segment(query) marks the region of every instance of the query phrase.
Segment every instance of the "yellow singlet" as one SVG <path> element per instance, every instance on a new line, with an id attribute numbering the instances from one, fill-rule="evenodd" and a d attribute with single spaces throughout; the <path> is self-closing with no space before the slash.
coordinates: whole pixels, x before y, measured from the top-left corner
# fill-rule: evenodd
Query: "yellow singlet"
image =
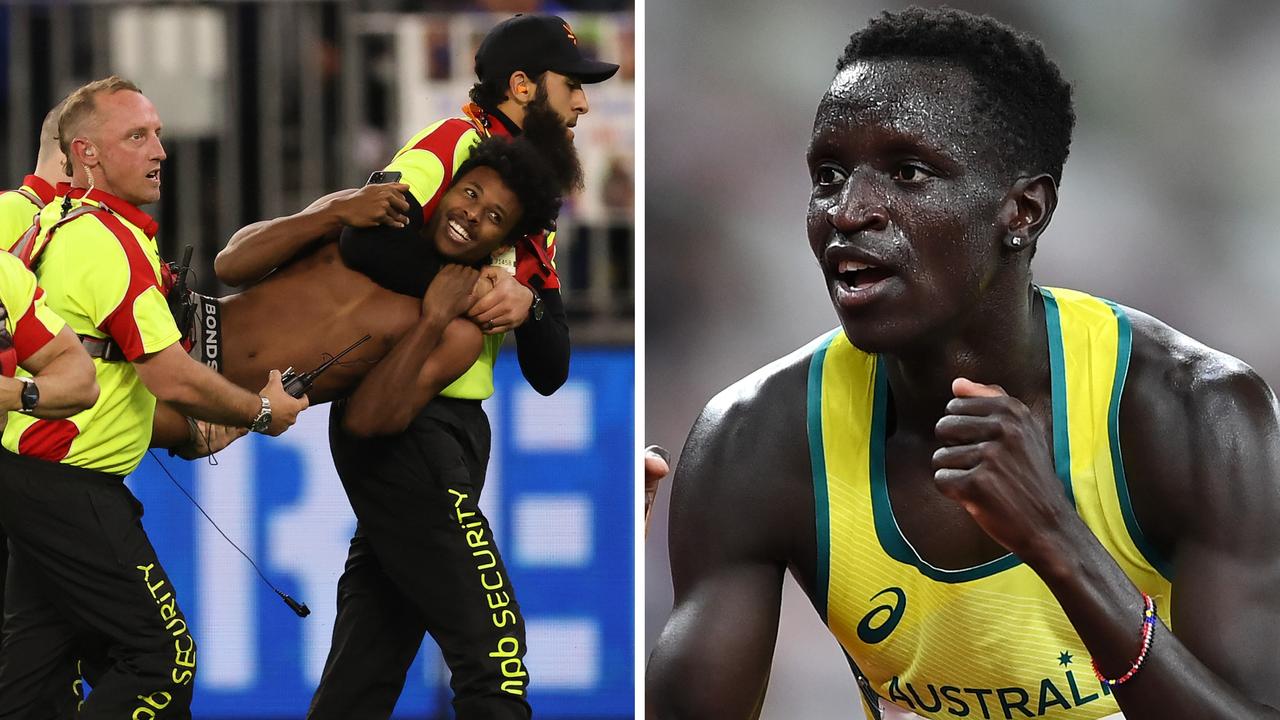
<path id="1" fill-rule="evenodd" d="M 1050 591 L 1033 571 L 1012 554 L 968 569 L 940 569 L 927 564 L 906 541 L 894 519 L 884 469 L 887 376 L 878 357 L 855 349 L 839 329 L 817 342 L 809 373 L 808 422 L 817 514 L 818 547 L 816 607 L 850 659 L 872 716 L 879 717 L 879 698 L 927 718 L 1009 719 L 1031 717 L 1094 720 L 1119 713 L 1116 701 L 1093 675 L 1088 652 Z M 1085 522 L 1138 588 L 1152 596 L 1165 623 L 1169 624 L 1170 570 L 1142 536 L 1130 503 L 1121 460 L 1118 431 L 1119 404 L 1129 360 L 1131 329 L 1123 310 L 1112 303 L 1071 290 L 1041 289 L 1049 338 L 1055 466 L 1066 493 Z"/>

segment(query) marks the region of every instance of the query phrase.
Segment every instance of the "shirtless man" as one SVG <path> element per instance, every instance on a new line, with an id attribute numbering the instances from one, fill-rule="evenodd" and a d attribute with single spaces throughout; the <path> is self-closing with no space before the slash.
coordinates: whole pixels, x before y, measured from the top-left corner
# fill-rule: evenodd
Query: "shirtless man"
<path id="1" fill-rule="evenodd" d="M 442 283 L 432 283 L 442 261 L 478 268 L 496 249 L 548 224 L 559 208 L 560 196 L 545 155 L 525 141 L 500 138 L 483 141 L 460 170 L 430 220 L 415 223 L 396 213 L 403 208 L 399 185 L 391 184 L 339 192 L 319 200 L 298 216 L 315 219 L 313 234 L 299 232 L 290 239 L 297 255 L 243 292 L 222 298 L 198 297 L 193 354 L 207 362 L 214 359 L 220 372 L 237 384 L 251 385 L 260 370 L 292 368 L 305 372 L 368 334 L 372 337 L 322 374 L 307 394 L 314 404 L 345 397 L 431 305 L 429 299 L 452 305 L 482 293 L 494 283 L 478 279 L 482 271 L 448 267 L 440 273 Z M 421 376 L 425 384 L 419 397 L 429 398 L 471 366 L 480 351 L 482 333 L 473 322 L 461 319 L 443 325 Z M 389 290 L 347 264 L 345 258 L 365 250 L 361 243 L 373 245 L 391 262 L 413 262 L 425 295 L 419 298 Z M 279 247 L 247 240 L 262 223 L 239 232 L 222 253 L 234 255 L 239 267 L 270 266 Z M 384 221 L 396 231 L 391 234 L 355 235 L 336 242 L 345 221 L 365 226 Z M 403 412 L 377 413 L 358 429 L 363 433 L 392 432 Z M 448 318 L 456 318 L 470 307 L 469 301 Z"/>
<path id="2" fill-rule="evenodd" d="M 1074 291 L 1036 287 L 1031 281 L 1030 256 L 1053 214 L 1074 120 L 1069 87 L 1037 42 L 990 19 L 951 10 L 909 10 L 877 19 L 853 36 L 817 112 L 808 157 L 812 185 L 806 231 L 842 327 L 732 386 L 709 403 L 690 434 L 673 486 L 670 545 L 676 605 L 649 663 L 646 694 L 651 718 L 744 718 L 759 714 L 777 632 L 783 575 L 789 568 L 851 660 L 871 717 L 906 712 L 931 718 L 1280 718 L 1280 491 L 1280 422 L 1275 395 L 1251 369 L 1140 312 Z"/>

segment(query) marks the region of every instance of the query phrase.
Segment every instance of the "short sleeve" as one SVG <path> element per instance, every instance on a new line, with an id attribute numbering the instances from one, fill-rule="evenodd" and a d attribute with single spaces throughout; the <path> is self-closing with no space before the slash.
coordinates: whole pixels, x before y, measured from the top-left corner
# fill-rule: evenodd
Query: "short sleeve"
<path id="1" fill-rule="evenodd" d="M 431 125 L 413 137 L 397 154 L 385 170 L 401 172 L 400 181 L 409 185 L 411 193 L 422 207 L 424 220 L 429 218 L 460 164 L 466 160 L 481 137 L 469 121 L 453 118 Z"/>
<path id="2" fill-rule="evenodd" d="M 80 315 L 89 325 L 110 337 L 120 346 L 129 361 L 164 348 L 181 338 L 160 289 L 155 267 L 130 230 L 116 218 L 95 214 L 93 218 L 78 220 L 60 229 L 59 233 L 74 233 L 75 252 L 46 253 L 40 274 L 53 305 Z M 59 243 L 59 250 L 67 249 L 71 238 L 63 237 Z"/>
<path id="3" fill-rule="evenodd" d="M 22 364 L 33 354 L 45 346 L 64 326 L 65 322 L 45 304 L 43 291 L 37 286 L 35 276 L 15 257 L 6 253 L 0 253 L 0 298 L 8 312 L 7 329 L 12 335 L 18 363 Z"/>
<path id="4" fill-rule="evenodd" d="M 133 300 L 131 307 L 131 319 L 123 320 L 123 312 L 113 320 L 109 332 L 124 351 L 127 359 L 132 362 L 142 355 L 157 352 L 182 339 L 165 299 L 158 286 L 153 284 L 146 287 Z"/>

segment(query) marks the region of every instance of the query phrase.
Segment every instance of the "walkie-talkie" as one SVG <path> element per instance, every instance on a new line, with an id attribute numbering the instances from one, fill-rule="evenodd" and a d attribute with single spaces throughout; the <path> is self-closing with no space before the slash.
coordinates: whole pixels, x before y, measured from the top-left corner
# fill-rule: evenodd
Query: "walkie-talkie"
<path id="1" fill-rule="evenodd" d="M 282 374 L 281 380 L 286 393 L 295 398 L 299 398 L 311 388 L 318 376 L 351 351 L 371 338 L 370 334 L 365 336 L 348 347 L 313 370 L 305 373 L 299 374 L 294 371 L 292 367 L 285 370 Z"/>
<path id="2" fill-rule="evenodd" d="M 194 304 L 191 299 L 187 283 L 187 277 L 190 270 L 193 251 L 193 245 L 186 245 L 181 263 L 169 263 L 169 269 L 175 278 L 175 284 L 171 289 L 167 302 L 176 324 L 185 337 L 189 330 L 194 311 Z"/>

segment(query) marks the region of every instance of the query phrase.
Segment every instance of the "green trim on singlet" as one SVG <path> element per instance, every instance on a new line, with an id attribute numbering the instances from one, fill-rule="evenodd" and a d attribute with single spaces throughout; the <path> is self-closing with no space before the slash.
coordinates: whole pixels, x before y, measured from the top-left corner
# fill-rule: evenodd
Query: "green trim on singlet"
<path id="1" fill-rule="evenodd" d="M 1124 469 L 1119 434 L 1119 410 L 1132 348 L 1132 328 L 1126 313 L 1116 303 L 1098 298 L 1110 307 L 1117 319 L 1118 341 L 1116 367 L 1108 416 L 1108 429 L 1113 471 L 1122 516 L 1132 541 L 1147 562 L 1171 583 L 1174 575 L 1172 565 L 1147 539 L 1141 529 L 1132 505 Z"/>
<path id="2" fill-rule="evenodd" d="M 870 720 L 884 720 L 880 708 L 880 699 L 866 677 L 847 650 L 841 646 L 845 658 L 853 673 L 864 704 L 864 709 Z"/>
<path id="3" fill-rule="evenodd" d="M 1070 473 L 1071 464 L 1068 426 L 1065 358 L 1059 308 L 1056 299 L 1049 289 L 1039 288 L 1043 301 L 1048 341 L 1051 376 L 1051 395 L 1054 454 L 1055 469 L 1069 501 L 1074 506 L 1075 502 Z"/>
<path id="4" fill-rule="evenodd" d="M 954 583 L 970 581 L 991 575 L 1021 564 L 1021 560 L 1011 553 L 971 568 L 952 570 L 934 567 L 923 560 L 906 539 L 896 521 L 889 496 L 885 468 L 885 460 L 888 384 L 883 358 L 877 355 L 875 371 L 872 420 L 869 440 L 870 474 L 872 509 L 877 537 L 883 550 L 896 561 L 916 567 L 926 577 L 939 582 Z"/>
<path id="5" fill-rule="evenodd" d="M 815 498 L 815 520 L 817 539 L 817 557 L 814 599 L 820 616 L 825 624 L 827 620 L 830 550 L 829 538 L 830 528 L 829 505 L 822 424 L 822 410 L 823 366 L 828 346 L 841 330 L 835 330 L 822 341 L 810 360 L 807 391 L 807 420 L 811 466 Z"/>
<path id="6" fill-rule="evenodd" d="M 895 560 L 915 567 L 925 576 L 932 580 L 949 583 L 967 582 L 992 575 L 1023 564 L 1013 552 L 970 568 L 952 570 L 934 567 L 923 560 L 906 539 L 894 516 L 887 485 L 885 460 L 888 383 L 882 357 L 876 358 L 872 422 L 869 441 L 872 508 L 877 537 L 883 550 Z M 1074 504 L 1071 480 L 1064 351 L 1059 313 L 1056 300 L 1048 290 L 1040 289 L 1044 302 L 1050 361 L 1055 470 L 1070 501 Z"/>

